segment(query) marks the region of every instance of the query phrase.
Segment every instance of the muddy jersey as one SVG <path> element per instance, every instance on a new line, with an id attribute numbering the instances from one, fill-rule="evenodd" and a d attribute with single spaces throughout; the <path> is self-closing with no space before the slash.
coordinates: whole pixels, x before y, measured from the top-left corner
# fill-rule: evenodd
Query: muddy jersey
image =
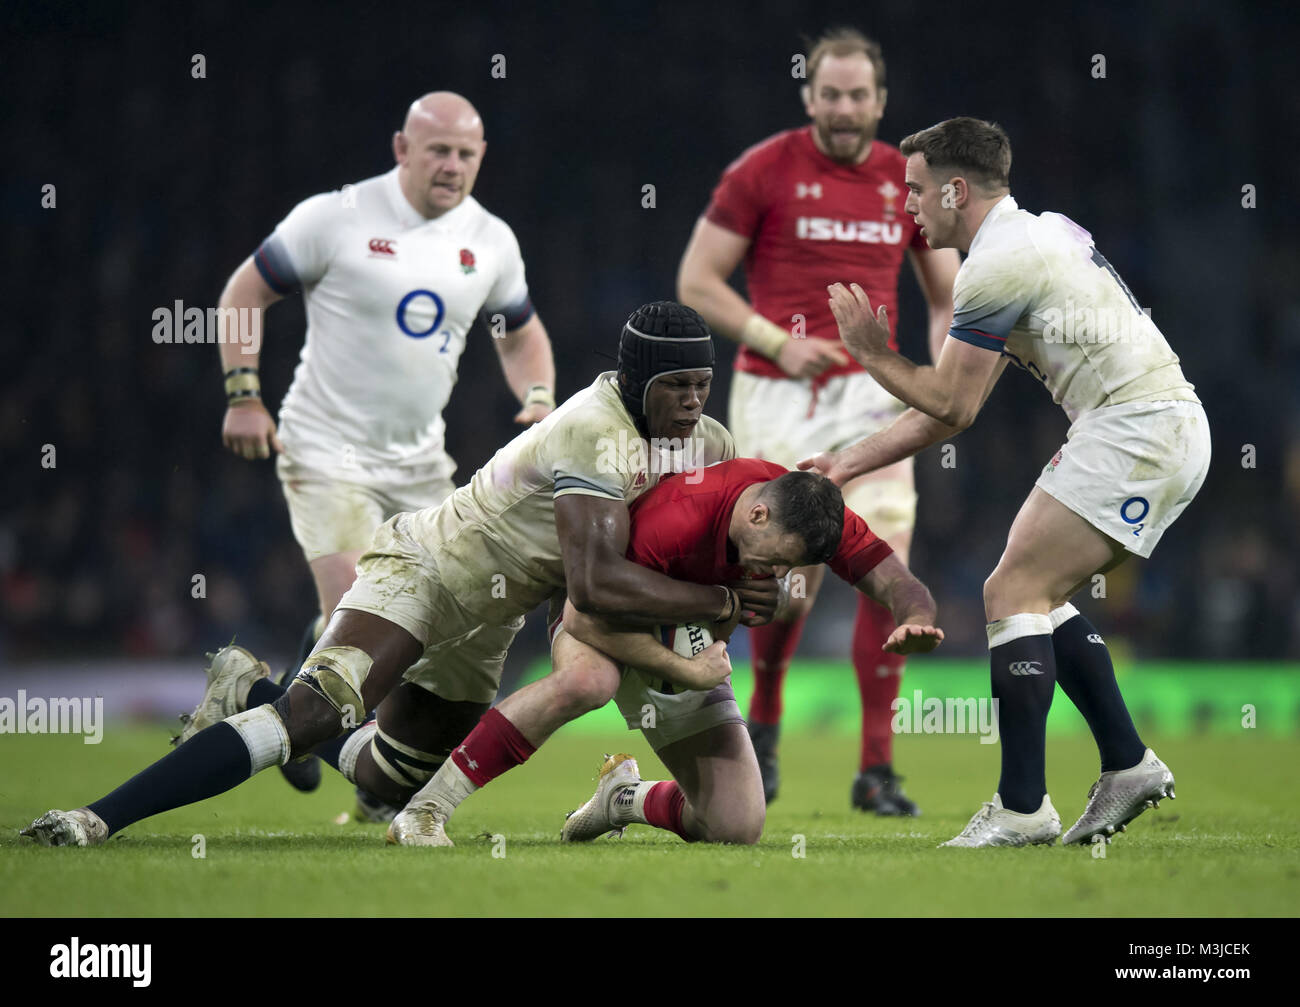
<path id="1" fill-rule="evenodd" d="M 1021 209 L 1008 194 L 990 210 L 978 230 L 954 284 L 954 320 L 949 336 L 1008 356 L 1012 362 L 1041 380 L 1072 421 L 1104 406 L 1140 401 L 1198 400 L 1167 341 L 1115 270 L 1096 248 L 1090 234 L 1062 214 L 1047 212 L 1037 215 Z"/>

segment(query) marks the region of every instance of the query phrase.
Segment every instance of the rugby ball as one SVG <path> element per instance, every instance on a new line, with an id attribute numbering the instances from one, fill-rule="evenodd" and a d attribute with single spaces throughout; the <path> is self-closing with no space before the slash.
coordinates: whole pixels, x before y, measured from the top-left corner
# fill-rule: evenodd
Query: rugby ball
<path id="1" fill-rule="evenodd" d="M 684 624 L 675 626 L 660 626 L 660 639 L 664 645 L 683 657 L 692 658 L 713 643 L 714 639 L 709 629 L 702 624 Z"/>

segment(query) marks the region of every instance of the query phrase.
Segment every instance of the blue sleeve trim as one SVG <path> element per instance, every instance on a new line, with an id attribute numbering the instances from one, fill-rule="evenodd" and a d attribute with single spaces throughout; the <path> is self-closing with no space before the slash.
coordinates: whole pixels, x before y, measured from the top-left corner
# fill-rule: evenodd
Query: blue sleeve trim
<path id="1" fill-rule="evenodd" d="M 609 488 L 601 486 L 576 476 L 561 476 L 556 478 L 553 494 L 557 494 L 563 491 L 578 491 L 588 494 L 596 495 L 611 499 L 622 499 L 621 495 L 611 492 Z"/>
<path id="2" fill-rule="evenodd" d="M 286 296 L 301 288 L 301 284 L 291 263 L 280 242 L 273 234 L 263 242 L 254 255 L 254 262 L 260 274 L 273 291 L 282 296 Z"/>
<path id="3" fill-rule="evenodd" d="M 519 328 L 534 316 L 535 310 L 527 293 L 525 293 L 521 300 L 502 308 L 492 309 L 484 308 L 482 314 L 485 324 L 491 329 L 491 315 L 500 314 L 504 317 L 505 330 L 509 332 Z"/>
<path id="4" fill-rule="evenodd" d="M 969 327 L 960 328 L 955 326 L 949 330 L 948 335 L 961 341 L 989 350 L 1000 352 L 1004 349 L 1007 337 L 997 335 Z"/>

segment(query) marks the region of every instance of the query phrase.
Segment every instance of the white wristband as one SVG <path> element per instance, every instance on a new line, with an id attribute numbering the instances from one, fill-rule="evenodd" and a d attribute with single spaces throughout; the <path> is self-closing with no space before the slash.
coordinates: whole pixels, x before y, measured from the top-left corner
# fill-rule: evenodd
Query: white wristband
<path id="1" fill-rule="evenodd" d="M 769 358 L 775 360 L 781 349 L 792 336 L 784 329 L 760 315 L 756 313 L 747 320 L 740 333 L 740 342 Z"/>

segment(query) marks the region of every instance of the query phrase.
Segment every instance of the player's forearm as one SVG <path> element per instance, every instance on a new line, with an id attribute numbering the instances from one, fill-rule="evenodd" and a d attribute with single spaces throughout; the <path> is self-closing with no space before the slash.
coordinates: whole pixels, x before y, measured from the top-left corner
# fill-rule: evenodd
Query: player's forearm
<path id="1" fill-rule="evenodd" d="M 676 580 L 625 559 L 619 559 L 604 563 L 581 579 L 569 578 L 568 595 L 575 608 L 587 615 L 617 619 L 632 626 L 650 626 L 691 622 L 710 623 L 730 615 L 731 598 L 725 590 L 715 585 L 700 585 Z"/>
<path id="2" fill-rule="evenodd" d="M 922 625 L 933 625 L 937 611 L 933 597 L 923 583 L 912 573 L 895 553 L 886 557 L 861 580 L 854 585 L 856 590 L 889 609 L 897 625 L 913 624 Z"/>
<path id="3" fill-rule="evenodd" d="M 622 665 L 636 668 L 689 689 L 697 688 L 700 684 L 695 673 L 698 668 L 689 659 L 664 646 L 649 633 L 621 626 L 603 618 L 590 616 L 569 608 L 565 613 L 564 628 L 577 639 L 600 651 Z"/>
<path id="4" fill-rule="evenodd" d="M 908 409 L 887 428 L 842 450 L 837 456 L 837 461 L 846 473 L 846 479 L 872 472 L 912 456 L 929 447 L 961 432 L 961 428 L 949 426 L 918 410 Z"/>
<path id="5" fill-rule="evenodd" d="M 886 603 L 892 614 L 896 625 L 934 625 L 937 614 L 937 607 L 930 592 L 921 581 L 913 576 L 894 580 L 888 593 L 889 597 Z"/>
<path id="6" fill-rule="evenodd" d="M 508 385 L 521 403 L 526 403 L 531 391 L 542 386 L 553 394 L 555 387 L 555 369 L 551 343 L 544 327 L 535 314 L 531 319 L 518 329 L 508 334 L 498 342 L 497 349 L 503 372 Z"/>
<path id="7" fill-rule="evenodd" d="M 941 376 L 935 366 L 919 366 L 891 349 L 878 352 L 855 354 L 855 359 L 864 366 L 875 380 L 890 393 L 910 406 L 948 425 L 958 425 L 959 405 L 948 382 Z"/>

